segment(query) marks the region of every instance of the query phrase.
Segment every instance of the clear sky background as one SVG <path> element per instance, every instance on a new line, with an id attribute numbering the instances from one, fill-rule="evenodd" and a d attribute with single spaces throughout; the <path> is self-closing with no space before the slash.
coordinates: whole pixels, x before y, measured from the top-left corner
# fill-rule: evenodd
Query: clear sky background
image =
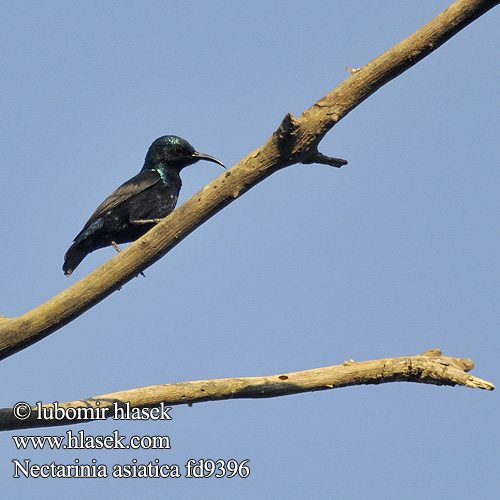
<path id="1" fill-rule="evenodd" d="M 268 375 L 363 360 L 418 354 L 436 347 L 449 356 L 471 358 L 476 364 L 474 375 L 500 384 L 499 232 L 500 8 L 483 16 L 422 62 L 378 91 L 337 125 L 322 141 L 321 152 L 350 161 L 342 170 L 320 165 L 296 165 L 273 175 L 206 223 L 151 268 L 69 325 L 0 364 L 2 408 L 23 401 L 61 402 L 155 384 L 224 377 Z M 16 316 L 44 302 L 92 271 L 116 253 L 111 247 L 90 255 L 68 280 L 61 271 L 63 255 L 95 207 L 119 185 L 139 171 L 149 144 L 160 135 L 176 134 L 231 166 L 266 141 L 288 111 L 298 115 L 349 76 L 344 67 L 361 67 L 408 36 L 448 6 L 448 1 L 413 2 L 126 2 L 8 2 L 2 6 L 0 102 L 1 234 L 0 316 Z M 170 422 L 98 422 L 77 426 L 0 434 L 0 473 L 3 498 L 406 498 L 499 498 L 499 392 L 397 383 L 349 388 L 266 400 L 228 401 L 173 408 Z M 251 460 L 248 479 L 13 479 L 13 459 L 31 459 L 33 464 L 91 462 L 107 464 L 158 461 L 183 466 L 190 458 Z M 12 435 L 62 435 L 69 428 L 92 435 L 169 435 L 171 450 L 103 451 L 16 450 Z M 216 164 L 201 162 L 183 171 L 181 203 L 222 172 Z"/>

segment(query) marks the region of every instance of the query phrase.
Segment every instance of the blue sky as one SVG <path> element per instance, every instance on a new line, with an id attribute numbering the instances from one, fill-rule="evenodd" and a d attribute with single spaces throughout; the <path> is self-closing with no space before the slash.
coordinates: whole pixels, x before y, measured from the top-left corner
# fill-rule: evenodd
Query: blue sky
<path id="1" fill-rule="evenodd" d="M 321 142 L 322 153 L 348 159 L 349 165 L 340 170 L 318 165 L 297 165 L 278 172 L 211 219 L 137 279 L 52 336 L 1 362 L 2 408 L 23 401 L 61 402 L 155 384 L 224 377 L 268 375 L 342 363 L 346 359 L 364 360 L 417 354 L 436 347 L 451 356 L 472 358 L 476 364 L 475 375 L 498 384 L 500 308 L 498 137 L 500 9 L 483 16 L 422 62 L 377 92 L 338 124 Z M 164 134 L 176 134 L 230 166 L 264 143 L 288 111 L 298 115 L 349 76 L 344 67 L 360 67 L 401 41 L 449 5 L 444 1 L 400 2 L 213 2 L 85 2 L 10 2 L 2 7 L 0 112 L 2 182 L 0 186 L 1 233 L 0 315 L 17 316 L 49 299 L 115 255 L 110 247 L 90 255 L 68 280 L 61 271 L 63 254 L 96 206 L 120 184 L 138 172 L 151 141 Z M 98 422 L 70 428 L 94 435 L 169 435 L 171 450 L 103 451 L 16 450 L 12 435 L 63 435 L 68 428 L 1 433 L 0 472 L 5 497 L 94 498 L 151 496 L 239 498 L 411 498 L 434 497 L 495 498 L 499 488 L 499 402 L 497 392 L 400 383 L 313 393 L 260 401 L 230 401 L 173 408 L 170 422 Z M 93 459 L 108 466 L 159 459 L 161 463 L 184 465 L 190 458 L 250 460 L 251 475 L 245 479 L 14 479 L 12 458 L 37 463 L 89 463 Z M 181 203 L 221 173 L 216 164 L 201 162 L 183 171 Z"/>

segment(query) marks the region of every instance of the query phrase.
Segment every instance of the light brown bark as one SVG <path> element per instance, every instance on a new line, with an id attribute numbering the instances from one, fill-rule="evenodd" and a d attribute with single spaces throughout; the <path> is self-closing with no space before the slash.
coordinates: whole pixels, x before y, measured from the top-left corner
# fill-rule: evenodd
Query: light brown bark
<path id="1" fill-rule="evenodd" d="M 58 404 L 62 408 L 110 408 L 105 413 L 108 418 L 114 416 L 114 405 L 121 409 L 129 405 L 129 409 L 155 407 L 162 403 L 169 406 L 230 399 L 267 398 L 365 384 L 377 384 L 402 381 L 451 386 L 459 385 L 467 387 L 493 390 L 495 385 L 466 373 L 475 367 L 470 359 L 460 359 L 444 356 L 438 348 L 419 355 L 359 362 L 349 361 L 339 365 L 290 373 L 259 377 L 244 377 L 186 382 L 159 385 L 118 392 L 81 400 Z M 20 420 L 14 416 L 12 408 L 0 409 L 0 430 L 4 430 L 74 424 L 81 424 L 83 420 L 67 419 L 39 419 L 36 410 L 25 420 Z M 53 405 L 42 405 L 47 409 Z"/>

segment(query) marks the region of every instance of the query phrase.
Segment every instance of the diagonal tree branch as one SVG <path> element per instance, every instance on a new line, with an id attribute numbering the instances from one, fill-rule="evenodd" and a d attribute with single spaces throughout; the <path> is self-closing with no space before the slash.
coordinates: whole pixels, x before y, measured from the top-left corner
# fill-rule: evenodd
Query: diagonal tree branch
<path id="1" fill-rule="evenodd" d="M 54 419 L 42 418 L 35 408 L 29 417 L 23 420 L 14 416 L 13 408 L 0 409 L 0 430 L 7 430 L 75 424 L 114 416 L 114 408 L 148 408 L 157 407 L 162 403 L 170 406 L 231 399 L 266 398 L 331 389 L 355 385 L 388 383 L 401 381 L 450 386 L 460 385 L 466 387 L 493 390 L 495 385 L 466 373 L 475 367 L 470 359 L 460 359 L 443 356 L 438 348 L 416 356 L 382 359 L 356 363 L 352 361 L 339 365 L 291 373 L 260 377 L 233 378 L 186 382 L 160 385 L 118 392 L 72 402 L 58 404 L 59 408 L 70 409 L 69 418 Z M 81 413 L 82 419 L 73 418 L 79 414 L 72 409 L 89 409 Z M 100 408 L 91 419 L 92 408 Z M 42 405 L 47 409 L 54 409 L 54 405 Z"/>
<path id="2" fill-rule="evenodd" d="M 336 88 L 317 102 L 297 119 L 288 113 L 278 129 L 269 139 L 264 146 L 254 151 L 191 198 L 140 239 L 86 277 L 45 303 L 22 315 L 14 318 L 0 317 L 0 360 L 36 342 L 65 325 L 105 298 L 159 259 L 200 225 L 252 187 L 280 169 L 296 163 L 317 163 L 339 166 L 345 161 L 327 157 L 318 152 L 318 145 L 327 132 L 341 119 L 383 85 L 399 75 L 436 49 L 459 31 L 500 2 L 500 0 L 459 0 L 411 36 L 353 74 Z"/>

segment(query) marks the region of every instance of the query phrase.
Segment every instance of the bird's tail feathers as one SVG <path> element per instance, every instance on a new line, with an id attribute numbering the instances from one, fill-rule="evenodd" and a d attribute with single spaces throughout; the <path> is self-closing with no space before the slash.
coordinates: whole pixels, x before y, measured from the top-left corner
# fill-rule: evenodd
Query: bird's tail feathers
<path id="1" fill-rule="evenodd" d="M 63 272 L 68 278 L 85 257 L 88 253 L 87 251 L 83 251 L 77 248 L 76 244 L 73 244 L 66 253 L 64 257 Z"/>

